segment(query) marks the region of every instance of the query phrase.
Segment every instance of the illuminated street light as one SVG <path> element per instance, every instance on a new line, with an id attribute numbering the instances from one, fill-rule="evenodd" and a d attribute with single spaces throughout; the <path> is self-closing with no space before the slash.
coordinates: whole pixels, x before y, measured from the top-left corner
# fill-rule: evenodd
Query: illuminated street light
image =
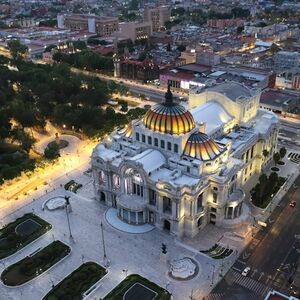
<path id="1" fill-rule="evenodd" d="M 69 236 L 72 241 L 74 241 L 71 230 L 70 222 L 69 217 L 69 211 L 68 211 L 70 203 L 69 202 L 70 196 L 65 196 L 65 209 L 67 217 L 68 226 L 69 232 Z"/>

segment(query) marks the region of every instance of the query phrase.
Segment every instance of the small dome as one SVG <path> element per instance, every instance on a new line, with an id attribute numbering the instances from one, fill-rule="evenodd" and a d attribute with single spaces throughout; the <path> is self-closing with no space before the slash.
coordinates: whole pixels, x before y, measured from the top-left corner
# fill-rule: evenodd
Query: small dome
<path id="1" fill-rule="evenodd" d="M 215 159 L 219 155 L 224 152 L 225 148 L 216 143 L 215 141 L 210 138 L 205 134 L 200 132 L 196 132 L 191 135 L 186 143 L 183 154 L 184 155 L 191 157 L 196 158 L 203 161 L 207 161 Z"/>
<path id="2" fill-rule="evenodd" d="M 189 132 L 195 127 L 195 123 L 193 117 L 189 111 L 188 111 L 182 106 L 173 102 L 173 97 L 169 86 L 167 91 L 165 95 L 166 102 L 159 104 L 157 104 L 146 113 L 143 119 L 144 124 L 146 128 L 163 133 L 170 134 L 184 134 Z"/>

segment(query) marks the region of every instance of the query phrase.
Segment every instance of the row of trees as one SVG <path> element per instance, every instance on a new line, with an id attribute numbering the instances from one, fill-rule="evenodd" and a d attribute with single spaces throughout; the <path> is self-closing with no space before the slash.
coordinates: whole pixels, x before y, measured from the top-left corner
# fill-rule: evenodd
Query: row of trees
<path id="1" fill-rule="evenodd" d="M 286 148 L 285 147 L 281 147 L 278 152 L 274 153 L 273 156 L 273 160 L 275 164 L 275 167 L 278 163 L 278 162 L 284 158 L 287 152 Z M 265 149 L 264 148 L 262 155 L 263 153 L 264 158 L 266 159 L 269 155 L 269 151 Z"/>
<path id="2" fill-rule="evenodd" d="M 214 11 L 215 10 L 204 11 L 200 9 L 197 9 L 191 12 L 186 10 L 182 7 L 172 9 L 171 14 L 173 16 L 173 20 L 169 21 L 165 24 L 167 29 L 170 29 L 172 26 L 182 22 L 182 21 L 191 22 L 195 24 L 200 25 L 206 23 L 208 19 L 221 19 L 242 18 L 247 18 L 250 16 L 250 12 L 248 9 L 244 9 L 240 7 L 235 7 L 229 12 L 222 13 Z"/>
<path id="3" fill-rule="evenodd" d="M 277 192 L 282 184 L 284 183 L 285 179 L 281 177 L 280 178 L 276 172 L 272 172 L 269 176 L 269 178 L 266 174 L 262 174 L 259 178 L 259 181 L 251 191 L 251 195 L 252 203 L 257 206 L 263 208 L 265 208 L 269 203 L 272 198 Z"/>
<path id="4" fill-rule="evenodd" d="M 67 54 L 62 52 L 58 52 L 54 53 L 53 57 L 54 61 L 62 63 L 66 63 L 77 68 L 89 70 L 99 70 L 111 72 L 113 71 L 113 62 L 112 57 L 107 56 L 103 56 L 90 50 L 83 50 L 83 51 L 70 54 Z"/>

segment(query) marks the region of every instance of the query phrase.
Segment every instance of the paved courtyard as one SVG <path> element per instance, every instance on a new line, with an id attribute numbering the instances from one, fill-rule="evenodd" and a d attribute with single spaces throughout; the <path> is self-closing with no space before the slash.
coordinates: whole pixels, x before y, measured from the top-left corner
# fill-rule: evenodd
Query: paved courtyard
<path id="1" fill-rule="evenodd" d="M 155 229 L 149 232 L 137 234 L 123 232 L 110 225 L 105 218 L 106 207 L 93 199 L 93 191 L 91 177 L 83 174 L 84 169 L 77 170 L 67 176 L 63 176 L 53 184 L 50 192 L 48 187 L 44 187 L 23 199 L 23 201 L 16 201 L 13 206 L 3 204 L 0 213 L 2 225 L 10 222 L 27 212 L 33 212 L 53 225 L 53 229 L 49 232 L 19 252 L 3 260 L 0 266 L 0 271 L 23 258 L 39 248 L 45 246 L 56 238 L 72 246 L 72 252 L 70 256 L 50 270 L 32 281 L 20 287 L 9 288 L 0 284 L 0 292 L 7 299 L 26 299 L 30 300 L 41 299 L 51 288 L 52 283 L 56 284 L 76 268 L 84 261 L 94 261 L 104 265 L 100 223 L 103 222 L 104 228 L 104 234 L 107 256 L 110 262 L 108 273 L 95 291 L 89 295 L 88 299 L 99 299 L 103 297 L 121 281 L 125 278 L 125 273 L 121 270 L 128 270 L 128 274 L 137 273 L 158 284 L 163 287 L 167 287 L 175 299 L 181 300 L 186 299 L 193 293 L 196 300 L 208 293 L 220 277 L 219 273 L 233 263 L 236 253 L 222 262 L 210 258 L 197 251 L 209 246 L 205 239 L 202 243 L 198 239 L 190 245 L 184 241 L 179 241 L 165 232 Z M 174 280 L 168 276 L 169 267 L 167 263 L 160 261 L 161 243 L 166 243 L 168 251 L 169 260 L 192 256 L 199 266 L 199 274 L 191 280 L 182 282 Z M 70 241 L 66 215 L 64 210 L 49 211 L 42 208 L 45 201 L 51 197 L 69 195 L 72 208 L 70 215 L 71 228 L 74 241 Z M 59 184 L 69 181 L 70 177 L 83 184 L 83 188 L 76 194 L 65 191 Z M 206 234 L 219 238 L 224 232 L 212 226 L 207 229 Z M 235 248 L 244 245 L 232 239 Z M 230 238 L 226 241 L 230 245 Z M 34 196 L 36 200 L 32 202 Z"/>

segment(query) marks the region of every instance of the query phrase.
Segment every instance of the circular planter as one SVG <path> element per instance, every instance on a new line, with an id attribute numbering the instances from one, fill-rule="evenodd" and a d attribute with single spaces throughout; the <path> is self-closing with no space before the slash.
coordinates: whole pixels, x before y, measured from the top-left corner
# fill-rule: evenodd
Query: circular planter
<path id="1" fill-rule="evenodd" d="M 279 172 L 281 170 L 277 167 L 271 167 L 271 170 L 275 172 Z"/>
<path id="2" fill-rule="evenodd" d="M 59 150 L 60 149 L 66 148 L 69 144 L 69 142 L 65 140 L 60 139 L 58 142 Z M 53 145 L 54 143 L 58 143 L 55 141 L 50 142 L 47 146 L 47 147 Z"/>
<path id="3" fill-rule="evenodd" d="M 171 269 L 168 274 L 172 278 L 176 280 L 183 281 L 189 280 L 197 276 L 199 272 L 199 267 L 197 262 L 193 259 L 189 257 L 184 257 L 184 258 L 176 260 L 170 263 L 171 265 Z"/>

